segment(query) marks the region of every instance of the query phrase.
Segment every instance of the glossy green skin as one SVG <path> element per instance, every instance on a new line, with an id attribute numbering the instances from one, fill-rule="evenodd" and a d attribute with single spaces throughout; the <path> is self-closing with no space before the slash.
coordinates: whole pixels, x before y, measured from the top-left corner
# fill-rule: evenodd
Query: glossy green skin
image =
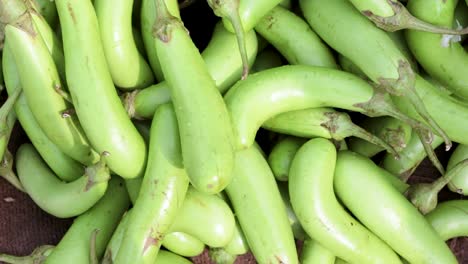
<path id="1" fill-rule="evenodd" d="M 242 63 L 241 58 L 237 53 L 232 51 L 238 49 L 236 36 L 225 29 L 220 21 L 215 26 L 211 40 L 201 54 L 204 60 L 206 67 L 220 92 L 225 93 L 234 83 L 240 79 L 242 72 Z M 170 101 L 171 97 L 169 85 L 164 81 L 157 84 L 153 85 L 138 92 L 133 103 L 135 112 L 137 116 L 145 118 L 152 118 L 155 110 L 159 105 Z M 247 55 L 249 59 L 249 65 L 251 67 L 256 57 L 258 46 L 257 37 L 255 31 L 251 30 L 245 34 Z"/>
<path id="2" fill-rule="evenodd" d="M 288 185 L 285 181 L 285 183 L 278 182 L 278 187 L 284 203 L 287 213 L 289 222 L 291 226 L 293 233 L 295 239 L 303 241 L 306 239 L 307 235 L 303 228 L 302 227 L 291 205 L 289 192 Z"/>
<path id="3" fill-rule="evenodd" d="M 161 250 L 158 254 L 154 263 L 155 264 L 189 264 L 193 263 L 191 261 L 180 256 L 169 251 L 165 250 Z"/>
<path id="4" fill-rule="evenodd" d="M 305 18 L 315 32 L 332 48 L 352 61 L 374 82 L 380 83 L 381 78 L 385 78 L 397 80 L 399 78 L 398 67 L 400 60 L 407 62 L 407 60 L 403 54 L 393 42 L 386 32 L 380 29 L 372 22 L 363 15 L 352 5 L 351 1 L 333 0 L 326 1 L 314 0 L 300 0 L 299 2 Z"/>
<path id="5" fill-rule="evenodd" d="M 231 258 L 235 256 L 244 254 L 249 251 L 249 247 L 247 241 L 239 223 L 236 218 L 235 228 L 233 236 L 231 240 L 225 247 L 221 248 L 215 248 L 209 247 L 209 253 L 210 257 L 218 258 L 216 257 L 225 258 Z M 217 194 L 217 196 L 224 200 L 230 207 L 232 206 L 226 193 L 224 191 Z M 213 256 L 210 255 L 213 254 Z"/>
<path id="6" fill-rule="evenodd" d="M 165 79 L 159 61 L 158 56 L 154 47 L 153 30 L 153 26 L 157 16 L 156 8 L 154 0 L 141 0 L 140 23 L 140 28 L 143 41 L 149 62 L 153 71 L 157 81 L 161 82 Z M 164 2 L 172 15 L 180 18 L 180 14 L 178 5 L 178 1 L 169 0 L 165 0 Z"/>
<path id="7" fill-rule="evenodd" d="M 462 102 L 455 99 L 442 91 L 418 75 L 416 77 L 415 89 L 421 99 L 424 103 L 429 113 L 435 121 L 446 133 L 452 141 L 464 144 L 468 144 L 468 126 L 465 125 L 468 118 L 468 107 Z M 424 121 L 416 112 L 408 99 L 401 97 L 392 97 L 395 104 L 403 113 L 422 122 Z"/>
<path id="8" fill-rule="evenodd" d="M 448 147 L 450 143 L 444 129 L 432 116 L 432 112 L 428 110 L 420 97 L 414 89 L 415 73 L 405 55 L 393 41 L 391 37 L 360 13 L 349 1 L 333 0 L 323 2 L 318 0 L 301 0 L 300 5 L 306 19 L 315 31 L 329 46 L 349 59 L 359 67 L 367 76 L 373 82 L 380 86 L 394 97 L 408 97 L 413 105 L 417 108 L 420 117 L 428 121 L 430 127 L 442 134 Z"/>
<path id="9" fill-rule="evenodd" d="M 331 51 L 313 31 L 304 19 L 287 9 L 280 6 L 276 6 L 256 24 L 255 31 L 268 41 L 272 45 L 283 55 L 290 64 L 298 64 L 316 66 L 321 66 L 331 68 L 337 68 L 335 60 Z"/>
<path id="10" fill-rule="evenodd" d="M 233 170 L 234 177 L 231 183 L 227 186 L 226 191 L 231 202 L 235 213 L 246 238 L 251 251 L 256 259 L 259 263 L 298 263 L 298 258 L 293 235 L 283 201 L 274 177 L 265 158 L 255 144 L 249 148 L 236 152 L 236 158 L 234 172 Z"/>
<path id="11" fill-rule="evenodd" d="M 384 117 L 366 118 L 359 125 L 371 133 L 384 140 L 394 147 L 397 152 L 401 151 L 411 139 L 411 127 L 407 124 L 395 118 L 387 116 Z M 384 148 L 359 138 L 353 137 L 348 140 L 349 149 L 362 155 L 369 157 L 373 156 L 384 150 Z"/>
<path id="12" fill-rule="evenodd" d="M 98 228 L 99 232 L 96 238 L 96 256 L 100 259 L 104 253 L 106 246 L 124 213 L 128 208 L 129 204 L 129 200 L 122 180 L 118 177 L 112 177 L 105 195 L 99 200 L 95 206 L 76 218 L 71 226 L 44 263 L 46 264 L 65 263 L 89 263 L 90 249 L 89 243 L 92 233 Z"/>
<path id="13" fill-rule="evenodd" d="M 393 155 L 386 153 L 382 160 L 380 165 L 386 170 L 396 175 L 401 178 L 406 180 L 411 175 L 421 162 L 427 155 L 419 137 L 418 137 L 416 133 L 411 133 L 411 137 L 407 145 L 403 150 L 399 152 L 400 159 L 395 159 Z M 442 138 L 436 136 L 431 144 L 432 148 L 434 149 L 443 143 Z"/>
<path id="14" fill-rule="evenodd" d="M 200 240 L 205 244 L 212 247 L 221 247 L 228 246 L 232 241 L 236 232 L 235 221 L 233 214 L 226 201 L 217 195 L 205 194 L 196 191 L 193 187 L 189 187 L 189 191 L 186 196 L 184 201 L 178 212 L 174 222 L 166 233 L 181 232 L 193 236 Z M 130 196 L 135 198 L 135 203 L 139 193 L 142 182 L 137 179 L 126 180 L 126 185 L 131 187 Z M 140 221 L 146 221 L 145 219 Z"/>
<path id="15" fill-rule="evenodd" d="M 192 187 L 189 187 L 184 202 L 177 215 L 175 221 L 170 228 L 170 232 L 182 232 L 197 238 L 209 247 L 224 247 L 232 240 L 235 228 L 235 222 L 234 215 L 227 203 L 222 199 L 216 195 L 203 193 L 198 191 Z"/>
<path id="16" fill-rule="evenodd" d="M 120 220 L 109 241 L 106 246 L 102 262 L 101 264 L 105 264 L 112 263 L 114 262 L 117 254 L 118 254 L 122 241 L 124 237 L 125 230 L 127 229 L 129 221 L 128 221 L 130 217 L 132 209 L 129 209 L 128 211 L 124 213 Z"/>
<path id="17" fill-rule="evenodd" d="M 328 140 L 320 138 L 310 140 L 300 148 L 294 159 L 290 170 L 289 189 L 292 206 L 306 233 L 327 248 L 336 256 L 353 263 L 401 263 L 398 257 L 389 246 L 346 212 L 336 199 L 333 188 L 335 164 L 337 155 L 334 144 Z"/>
<path id="18" fill-rule="evenodd" d="M 239 0 L 239 10 L 238 10 L 243 29 L 246 32 L 254 28 L 261 18 L 268 14 L 273 8 L 282 2 L 282 0 Z M 226 17 L 222 19 L 224 25 L 229 31 L 234 33 L 234 29 L 231 23 Z"/>
<path id="19" fill-rule="evenodd" d="M 38 123 L 49 138 L 53 142 L 65 153 L 76 160 L 87 165 L 91 164 L 97 160 L 98 156 L 93 150 L 76 116 L 71 116 L 65 119 L 60 114 L 73 106 L 55 91 L 55 87 L 62 87 L 59 75 L 53 59 L 47 46 L 36 29 L 32 28 L 31 33 L 18 27 L 8 25 L 5 28 L 5 35 L 10 45 L 22 87 L 30 109 Z M 29 23 L 32 21 L 28 19 L 24 23 Z"/>
<path id="20" fill-rule="evenodd" d="M 240 255 L 245 254 L 249 251 L 249 247 L 247 243 L 247 241 L 243 232 L 237 220 L 236 222 L 236 226 L 234 232 L 233 238 L 231 240 L 224 248 L 225 251 L 230 254 L 235 255 Z"/>
<path id="21" fill-rule="evenodd" d="M 350 1 L 360 12 L 369 11 L 370 11 L 375 15 L 383 17 L 390 17 L 394 15 L 395 15 L 395 13 L 392 8 L 388 3 L 387 0 L 350 0 Z"/>
<path id="22" fill-rule="evenodd" d="M 390 246 L 396 252 L 411 263 L 458 263 L 455 257 L 450 249 L 418 210 L 406 197 L 380 176 L 382 170 L 369 159 L 356 153 L 348 151 L 341 151 L 337 157 L 334 182 L 334 190 L 342 202 L 361 222 Z"/>
<path id="23" fill-rule="evenodd" d="M 468 77 L 465 73 L 468 69 L 468 54 L 463 47 L 460 42 L 454 43 L 450 43 L 448 47 L 444 47 L 442 44 L 443 35 L 430 33 L 414 30 L 406 30 L 406 37 L 408 45 L 416 58 L 426 72 L 445 85 L 457 95 L 464 98 L 468 98 Z M 451 27 L 453 22 L 455 9 L 459 0 L 448 0 L 444 1 L 434 0 L 410 0 L 407 6 L 408 10 L 416 17 L 427 22 L 440 26 Z"/>
<path id="24" fill-rule="evenodd" d="M 172 100 L 177 118 L 179 127 L 183 161 L 191 184 L 200 191 L 211 194 L 220 192 L 229 184 L 232 178 L 232 171 L 234 164 L 234 132 L 231 122 L 230 114 L 222 97 L 206 66 L 200 53 L 190 37 L 180 19 L 172 17 L 170 21 L 164 20 L 167 24 L 155 22 L 155 28 L 160 34 L 155 34 L 155 45 L 165 78 L 170 88 Z M 162 8 L 159 12 L 163 12 Z"/>
<path id="25" fill-rule="evenodd" d="M 202 253 L 205 247 L 205 246 L 201 241 L 196 238 L 181 232 L 173 232 L 166 235 L 165 236 L 161 244 L 168 250 L 176 254 L 186 257 L 194 257 Z M 114 263 L 117 255 L 121 247 L 125 232 L 128 227 L 131 213 L 134 210 L 129 209 L 123 216 L 113 234 L 106 248 L 102 263 L 105 264 Z M 158 250 L 158 255 L 165 250 Z"/>
<path id="26" fill-rule="evenodd" d="M 151 125 L 148 162 L 139 193 L 128 221 L 128 226 L 125 231 L 123 240 L 114 263 L 153 263 L 161 245 L 162 240 L 176 219 L 184 200 L 189 183 L 187 175 L 183 166 L 177 121 L 174 111 L 171 104 L 164 104 L 157 109 Z"/>
<path id="27" fill-rule="evenodd" d="M 411 65 L 413 70 L 418 73 L 418 65 L 416 60 L 412 54 L 408 46 L 405 38 L 404 31 L 400 30 L 399 31 L 389 32 L 385 32 L 388 36 L 393 42 L 403 55 L 404 55 Z M 341 54 L 338 54 L 339 63 L 342 69 L 348 72 L 353 73 L 364 79 L 368 79 L 365 73 L 357 66 L 350 60 Z"/>
<path id="28" fill-rule="evenodd" d="M 40 34 L 49 51 L 49 52 L 52 57 L 61 80 L 66 80 L 65 67 L 65 61 L 63 51 L 62 41 L 51 27 L 47 22 L 43 16 L 36 14 L 38 13 L 31 12 L 30 14 L 35 26 L 35 28 Z M 66 85 L 63 82 L 62 85 Z M 66 88 L 65 86 L 61 88 Z M 49 1 L 45 0 L 43 1 Z M 55 9 L 55 3 L 54 6 Z"/>
<path id="29" fill-rule="evenodd" d="M 452 200 L 439 203 L 435 209 L 430 212 L 425 216 L 428 222 L 430 223 L 444 241 L 457 237 L 464 237 L 468 236 L 468 200 Z"/>
<path id="30" fill-rule="evenodd" d="M 24 94 L 21 93 L 14 107 L 17 118 L 28 138 L 44 160 L 57 176 L 64 181 L 71 181 L 80 177 L 83 173 L 83 166 L 79 163 L 61 151 L 47 136 L 43 131 L 35 119 L 28 105 Z M 21 85 L 14 60 L 13 55 L 10 50 L 8 42 L 6 42 L 3 51 L 2 63 L 4 72 L 6 89 L 8 94 L 12 94 L 16 89 L 20 89 Z"/>
<path id="31" fill-rule="evenodd" d="M 374 90 L 367 82 L 349 73 L 333 69 L 301 65 L 287 65 L 252 74 L 246 79 L 235 84 L 225 96 L 225 102 L 231 114 L 233 125 L 237 135 L 237 148 L 245 148 L 252 145 L 257 131 L 267 120 L 279 114 L 290 111 L 321 107 L 336 107 L 364 113 L 364 110 L 355 104 L 368 102 L 374 96 Z"/>
<path id="32" fill-rule="evenodd" d="M 369 136 L 366 131 L 354 124 L 348 114 L 334 110 L 333 108 L 323 107 L 318 107 L 316 108 L 309 108 L 285 112 L 274 116 L 263 123 L 262 128 L 283 134 L 306 138 L 317 137 L 321 137 L 330 139 L 334 139 L 339 141 L 351 136 L 358 136 L 367 137 Z"/>
<path id="33" fill-rule="evenodd" d="M 284 138 L 275 144 L 272 149 L 268 156 L 268 162 L 271 169 L 277 181 L 287 181 L 288 179 L 290 166 L 293 159 L 297 151 L 308 139 L 288 136 Z"/>
<path id="34" fill-rule="evenodd" d="M 107 66 L 100 38 L 98 22 L 91 1 L 56 0 L 56 4 L 62 30 L 66 67 L 67 82 L 78 118 L 87 136 L 95 150 L 100 153 L 106 151 L 111 154 L 107 157 L 108 167 L 116 174 L 124 178 L 134 178 L 142 175 L 145 167 L 147 150 L 144 141 L 132 123 L 119 99 Z"/>
<path id="35" fill-rule="evenodd" d="M 180 232 L 173 232 L 166 235 L 162 243 L 165 248 L 179 255 L 186 257 L 195 257 L 203 252 L 205 248 L 205 244 L 198 239 L 190 235 Z"/>
<path id="36" fill-rule="evenodd" d="M 458 174 L 454 176 L 448 185 L 449 189 L 454 192 L 461 193 L 466 196 L 468 195 L 468 169 L 464 169 Z M 451 155 L 447 165 L 447 171 L 456 166 L 455 165 L 459 162 L 463 160 L 468 158 L 468 145 L 459 144 Z"/>
<path id="37" fill-rule="evenodd" d="M 300 263 L 305 264 L 314 264 L 318 263 L 323 264 L 334 264 L 336 259 L 335 255 L 318 243 L 310 238 L 309 238 L 304 241 L 300 258 Z"/>
<path id="38" fill-rule="evenodd" d="M 88 167 L 83 176 L 69 183 L 63 182 L 51 171 L 31 144 L 23 144 L 18 150 L 16 154 L 16 168 L 19 179 L 26 192 L 40 208 L 50 214 L 60 218 L 66 218 L 76 216 L 83 213 L 93 206 L 104 194 L 108 186 L 108 181 L 110 177 L 109 171 L 105 166 L 98 168 Z"/>
<path id="39" fill-rule="evenodd" d="M 209 250 L 210 257 L 233 258 L 231 257 L 244 254 L 249 251 L 249 247 L 246 239 L 238 220 L 236 219 L 235 228 L 233 236 L 231 240 L 227 245 L 222 248 L 216 248 L 210 247 Z M 224 191 L 217 194 L 216 195 L 222 199 L 232 208 L 232 204 L 229 199 L 225 191 Z M 212 252 L 215 255 L 211 256 Z"/>
<path id="40" fill-rule="evenodd" d="M 149 65 L 138 51 L 135 42 L 132 31 L 132 9 L 134 0 L 115 1 L 111 0 L 94 0 L 94 6 L 99 23 L 102 42 L 107 62 L 114 84 L 122 89 L 130 89 L 146 87 L 154 83 L 153 73 Z"/>

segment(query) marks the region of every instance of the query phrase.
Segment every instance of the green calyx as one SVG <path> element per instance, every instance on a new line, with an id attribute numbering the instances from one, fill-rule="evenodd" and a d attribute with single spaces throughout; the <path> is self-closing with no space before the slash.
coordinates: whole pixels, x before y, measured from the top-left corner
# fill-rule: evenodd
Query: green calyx
<path id="1" fill-rule="evenodd" d="M 13 169 L 14 160 L 13 162 L 13 156 L 10 151 L 6 148 L 3 158 L 0 163 L 0 177 L 2 177 L 15 187 L 17 189 L 23 192 L 25 192 L 24 188 L 17 176 L 14 172 Z"/>
<path id="2" fill-rule="evenodd" d="M 187 31 L 181 20 L 171 14 L 170 13 L 164 1 L 162 0 L 155 0 L 156 9 L 158 14 L 153 26 L 153 37 L 158 38 L 161 42 L 167 43 L 171 40 L 172 30 L 175 27 L 182 27 Z"/>
<path id="3" fill-rule="evenodd" d="M 461 161 L 454 167 L 441 177 L 432 183 L 424 183 L 416 184 L 412 186 L 407 190 L 406 195 L 407 197 L 413 204 L 423 214 L 427 214 L 437 207 L 438 194 L 452 179 L 453 177 L 457 175 L 465 169 L 468 165 L 468 159 L 466 159 Z"/>
<path id="4" fill-rule="evenodd" d="M 44 245 L 37 247 L 30 255 L 26 256 L 15 256 L 4 254 L 0 254 L 0 261 L 7 263 L 14 264 L 39 264 L 44 263 L 47 257 L 52 251 L 55 247 L 56 246 L 48 245 Z"/>
<path id="5" fill-rule="evenodd" d="M 384 17 L 376 15 L 371 11 L 367 10 L 361 12 L 380 28 L 386 31 L 392 32 L 404 29 L 410 29 L 428 32 L 441 34 L 462 35 L 468 33 L 468 28 L 458 30 L 454 29 L 446 28 L 434 25 L 421 20 L 413 16 L 405 7 L 405 6 L 398 1 L 392 0 L 387 0 L 388 4 L 392 9 L 394 13 L 394 16 Z"/>
<path id="6" fill-rule="evenodd" d="M 85 191 L 87 191 L 93 187 L 96 184 L 103 182 L 107 182 L 110 178 L 110 171 L 106 163 L 105 157 L 109 156 L 111 154 L 107 152 L 103 152 L 100 156 L 100 160 L 96 163 L 92 165 L 85 168 L 85 175 L 88 179 L 88 181 L 86 185 Z"/>
<path id="7" fill-rule="evenodd" d="M 362 139 L 384 148 L 390 153 L 392 153 L 396 158 L 400 158 L 398 154 L 394 148 L 386 142 L 380 138 L 370 133 L 364 129 L 354 124 L 348 114 L 344 113 L 336 112 L 325 113 L 328 119 L 327 122 L 322 123 L 321 126 L 327 128 L 332 136 L 333 139 L 338 140 L 342 140 L 347 137 L 354 136 Z"/>
<path id="8" fill-rule="evenodd" d="M 237 256 L 235 255 L 233 255 L 227 252 L 222 248 L 210 248 L 209 250 L 209 254 L 210 258 L 214 263 L 219 264 L 233 264 L 235 261 Z"/>

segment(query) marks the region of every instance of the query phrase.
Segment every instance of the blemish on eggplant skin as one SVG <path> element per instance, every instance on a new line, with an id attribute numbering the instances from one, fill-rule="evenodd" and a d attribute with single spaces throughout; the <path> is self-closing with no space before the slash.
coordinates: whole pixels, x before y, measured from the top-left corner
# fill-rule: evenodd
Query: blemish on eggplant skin
<path id="1" fill-rule="evenodd" d="M 209 206 L 202 200 L 204 199 L 200 199 L 195 197 L 194 199 L 196 203 L 200 205 L 201 207 L 206 208 Z"/>
<path id="2" fill-rule="evenodd" d="M 267 18 L 268 22 L 267 28 L 269 31 L 276 22 L 276 19 L 272 16 L 268 16 Z"/>
<path id="3" fill-rule="evenodd" d="M 68 2 L 67 7 L 69 12 L 74 24 L 76 24 L 77 23 L 75 14 L 74 13 L 73 9 L 70 2 L 69 4 Z"/>
<path id="4" fill-rule="evenodd" d="M 373 13 L 369 10 L 366 10 L 362 11 L 362 14 L 367 17 L 369 17 L 373 15 Z"/>
<path id="5" fill-rule="evenodd" d="M 162 42 L 167 43 L 169 42 L 171 38 L 170 37 L 168 34 L 160 34 L 159 37 Z"/>
<path id="6" fill-rule="evenodd" d="M 143 249 L 143 253 L 147 251 L 146 250 L 152 246 L 153 246 L 157 245 L 159 240 L 157 238 L 153 238 L 151 235 L 147 237 L 145 241 L 145 244 Z"/>
<path id="7" fill-rule="evenodd" d="M 277 260 L 279 264 L 285 264 L 285 263 L 281 258 L 280 256 L 276 255 L 275 256 L 276 261 Z"/>

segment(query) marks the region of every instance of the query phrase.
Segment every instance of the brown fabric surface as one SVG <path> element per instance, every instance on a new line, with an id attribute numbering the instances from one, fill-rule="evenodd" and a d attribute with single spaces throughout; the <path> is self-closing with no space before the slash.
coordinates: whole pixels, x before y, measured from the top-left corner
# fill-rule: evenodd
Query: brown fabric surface
<path id="1" fill-rule="evenodd" d="M 28 255 L 37 247 L 44 244 L 57 244 L 72 222 L 72 219 L 58 219 L 49 215 L 36 206 L 32 200 L 25 194 L 18 191 L 11 186 L 4 180 L 0 178 L 0 252 L 9 254 L 20 255 Z M 439 175 L 429 161 L 425 160 L 410 179 L 410 182 L 430 182 Z M 449 246 L 453 249 L 460 263 L 464 264 L 468 264 L 468 253 L 465 252 L 468 247 L 468 238 L 458 238 L 447 242 Z M 192 258 L 193 263 L 204 264 L 212 263 L 209 258 L 207 250 L 199 256 Z M 237 257 L 236 263 L 246 263 L 244 264 L 256 263 L 251 253 Z M 440 200 L 455 199 L 460 199 L 461 196 L 445 190 L 440 195 Z M 437 152 L 443 164 L 446 165 L 450 152 L 446 153 L 439 148 Z M 16 131 L 15 135 L 12 139 L 11 146 L 18 146 L 19 141 L 23 136 L 21 131 Z M 298 248 L 300 248 L 300 242 L 298 242 Z"/>
<path id="2" fill-rule="evenodd" d="M 18 191 L 1 178 L 0 181 L 0 252 L 5 253 L 19 255 L 27 255 L 35 248 L 40 245 L 47 244 L 57 244 L 71 223 L 71 219 L 58 219 L 49 215 L 36 206 L 32 200 L 25 194 Z"/>

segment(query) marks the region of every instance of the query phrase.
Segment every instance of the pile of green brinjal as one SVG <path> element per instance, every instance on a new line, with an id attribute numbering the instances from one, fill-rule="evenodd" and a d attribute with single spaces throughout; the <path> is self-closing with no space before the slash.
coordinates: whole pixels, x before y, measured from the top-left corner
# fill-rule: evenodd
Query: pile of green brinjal
<path id="1" fill-rule="evenodd" d="M 176 264 L 189 263 L 206 250 L 214 264 L 230 264 L 249 252 L 261 264 L 405 263 L 424 264 L 445 264 L 466 263 L 456 257 L 447 240 L 468 235 L 468 128 L 468 1 L 454 0 L 37 0 L 0 0 L 0 27 L 2 104 L 0 110 L 0 175 L 31 198 L 38 207 L 53 217 L 74 219 L 58 244 L 38 246 L 29 256 L 0 255 L 5 263 Z M 408 184 L 408 180 L 425 158 L 432 163 L 435 180 Z M 18 146 L 9 148 L 10 137 L 19 131 L 25 135 Z M 189 29 L 196 25 L 207 38 L 197 40 Z M 440 199 L 438 193 L 452 191 L 455 198 Z M 205 9 L 190 9 L 204 4 Z"/>

